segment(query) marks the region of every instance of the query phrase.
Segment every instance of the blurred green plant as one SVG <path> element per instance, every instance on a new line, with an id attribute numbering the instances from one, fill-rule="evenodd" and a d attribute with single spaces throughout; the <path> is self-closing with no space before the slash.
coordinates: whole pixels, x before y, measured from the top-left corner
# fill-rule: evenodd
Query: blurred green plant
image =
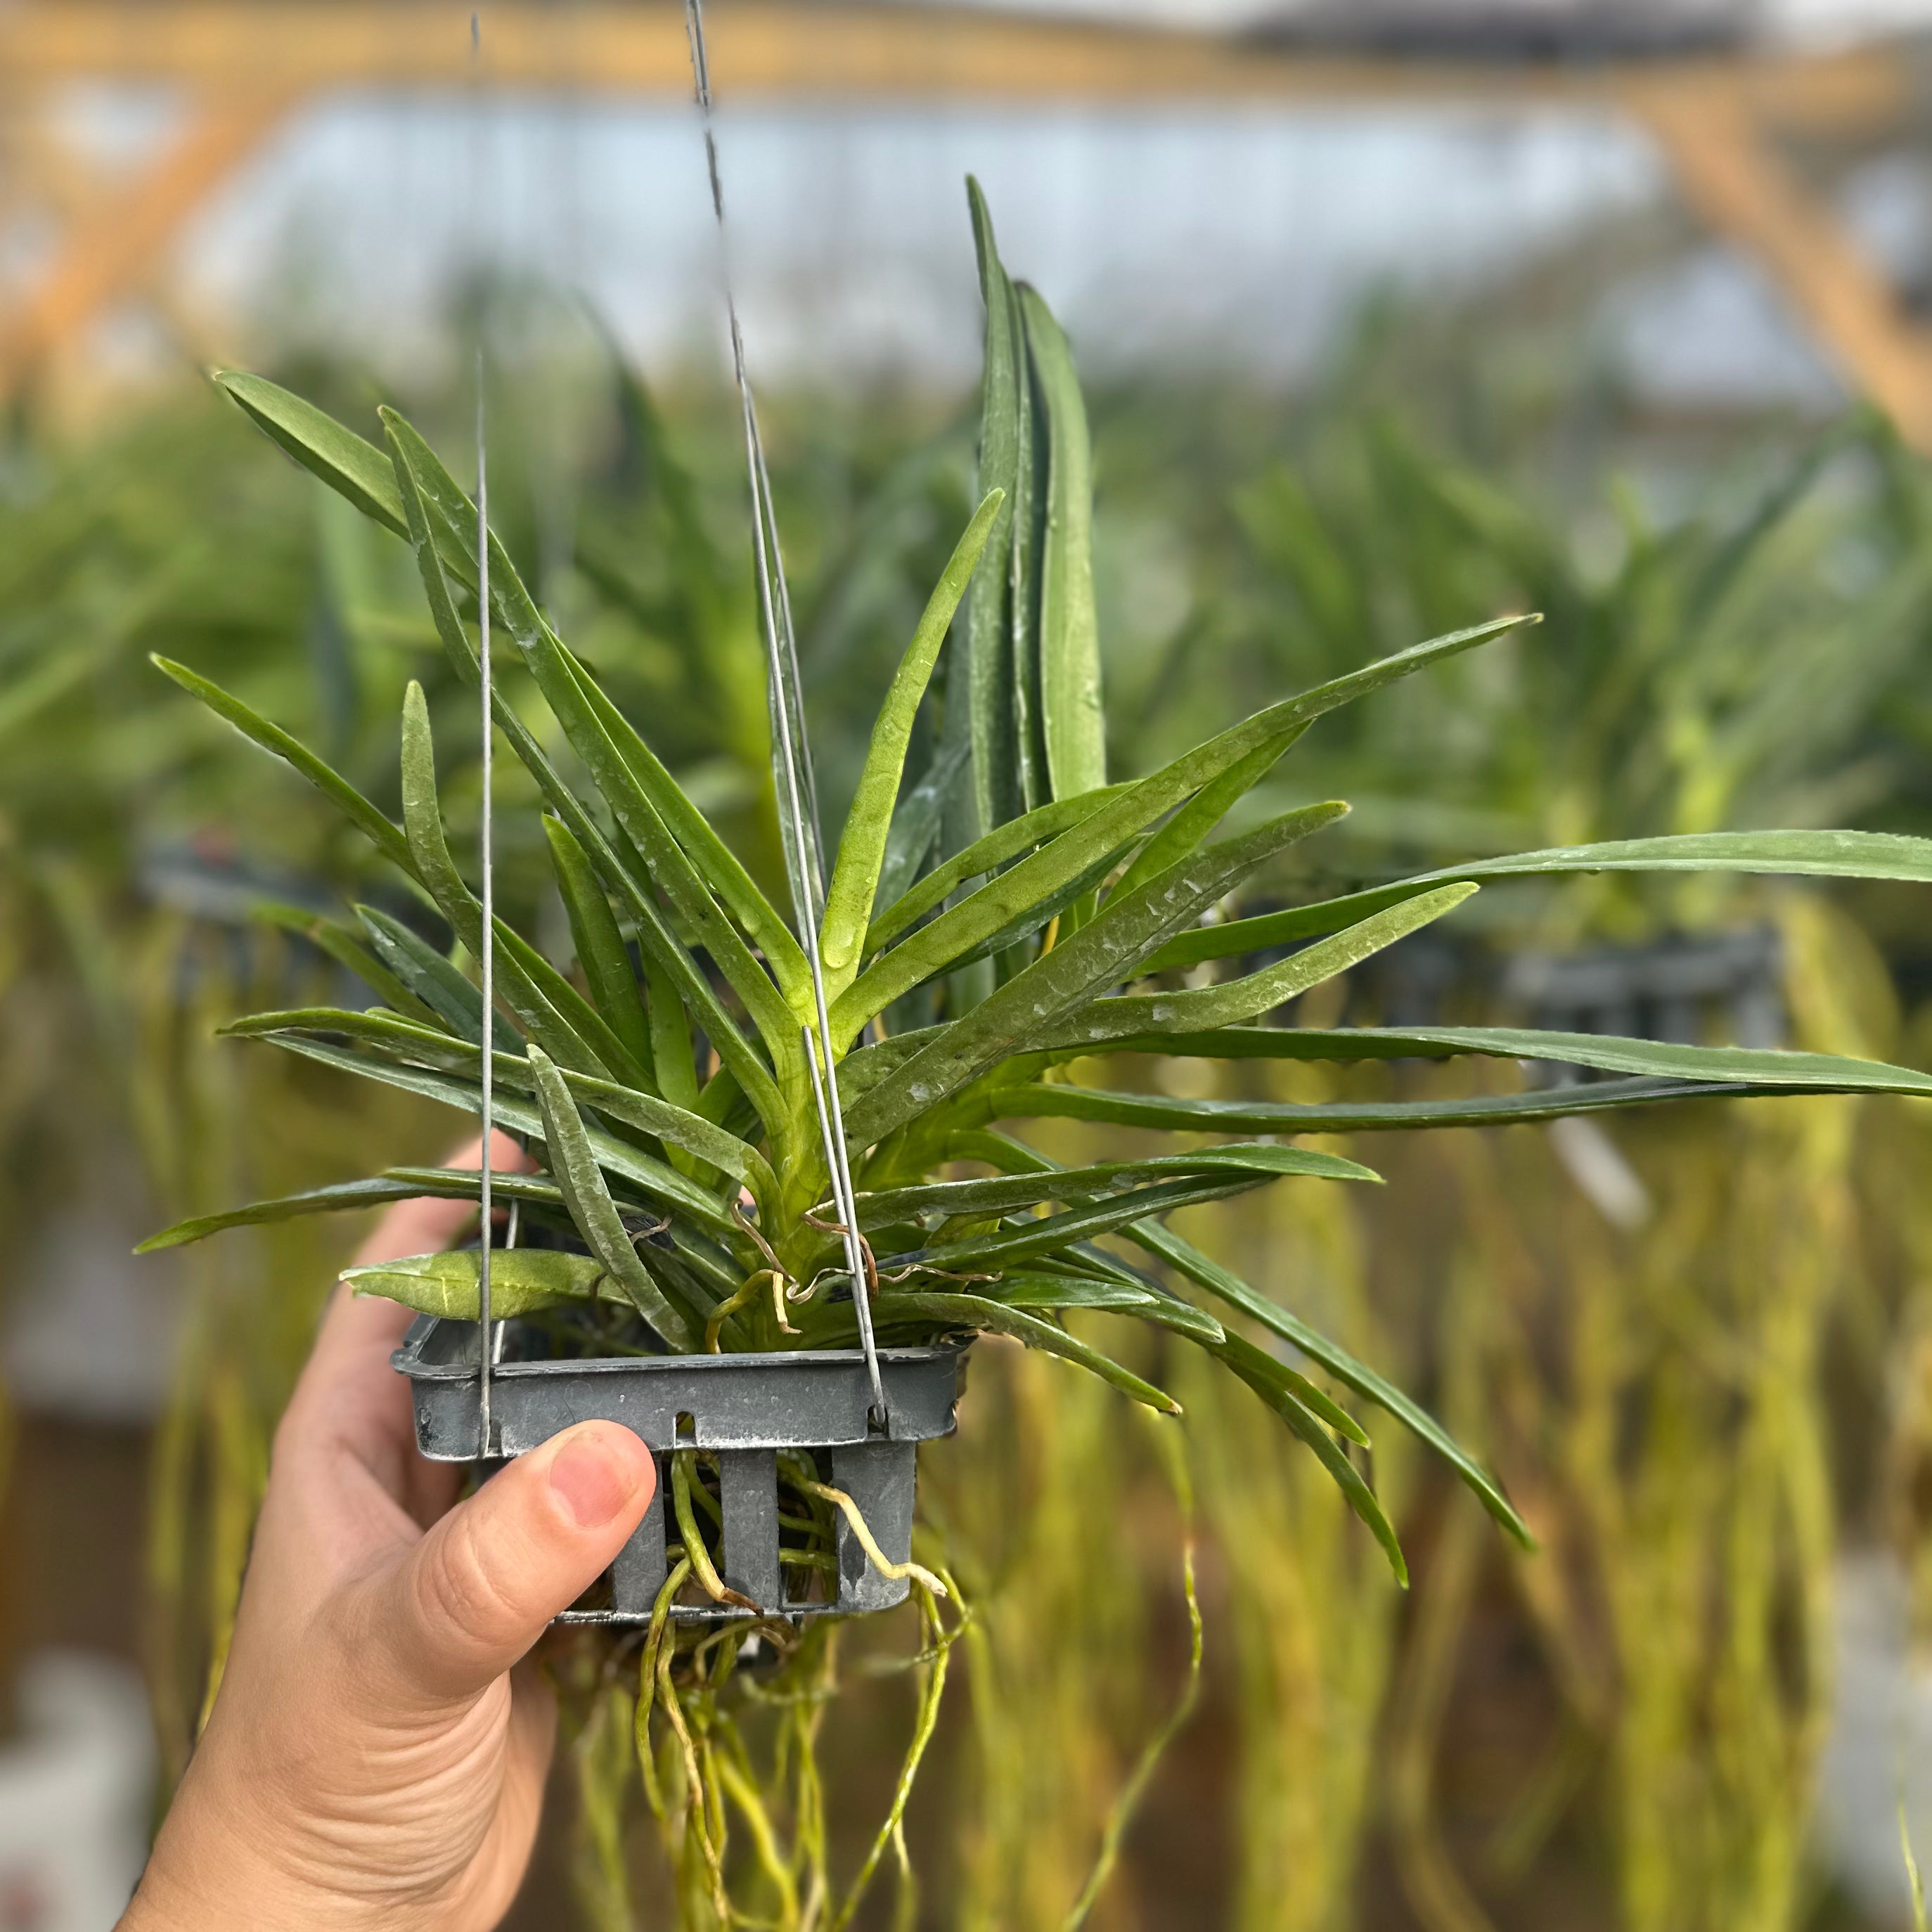
<path id="1" fill-rule="evenodd" d="M 1466 1613 L 1483 1566 L 1463 1526 L 1444 1535 L 1397 1711 L 1392 1803 L 1411 1899 L 1436 1932 L 1487 1923 L 1478 1897 L 1500 1898 L 1595 1777 L 1606 1781 L 1626 1925 L 1787 1927 L 1804 1910 L 1805 1822 L 1828 1695 L 1829 1573 L 1837 1540 L 1823 1352 L 1832 1330 L 1866 1328 L 1859 1372 L 1876 1408 L 1885 1401 L 1888 1351 L 1870 1336 L 1871 1251 L 1922 1248 L 1915 1192 L 1883 1185 L 1903 1120 L 1833 1106 L 1792 1119 L 1654 1121 L 1596 1146 L 1636 1179 L 1634 1225 L 1615 1226 L 1577 1186 L 1574 1149 L 1526 1138 L 1461 1148 L 1436 1184 L 1463 1204 L 1463 1252 L 1394 1257 L 1426 1302 L 1454 1280 L 1445 1334 L 1486 1337 L 1450 1414 L 1501 1458 L 1556 1559 L 1511 1572 L 1570 1713 L 1478 1873 L 1460 1872 L 1443 1850 L 1428 1792 Z M 1250 553 L 1251 650 L 1308 674 L 1442 599 L 1537 600 L 1550 632 L 1510 665 L 1472 662 L 1454 720 L 1394 705 L 1346 721 L 1376 796 L 1351 823 L 1357 872 L 1437 856 L 1442 841 L 1666 836 L 1853 812 L 1897 826 L 1922 825 L 1926 641 L 1932 620 L 1924 476 L 1881 424 L 1854 416 L 1738 500 L 1658 520 L 1631 485 L 1568 516 L 1424 447 L 1387 421 L 1337 424 L 1238 500 Z M 1528 904 L 1486 895 L 1488 986 L 1460 995 L 1498 1004 L 1508 952 L 1712 933 L 1756 921 L 1780 934 L 1784 1001 L 1797 1043 L 1835 1052 L 1885 1052 L 1897 1026 L 1874 939 L 1910 938 L 1910 925 L 1881 897 L 1838 903 L 1750 880 L 1637 881 L 1604 876 Z M 1456 808 L 1438 817 L 1422 795 L 1439 782 Z"/>

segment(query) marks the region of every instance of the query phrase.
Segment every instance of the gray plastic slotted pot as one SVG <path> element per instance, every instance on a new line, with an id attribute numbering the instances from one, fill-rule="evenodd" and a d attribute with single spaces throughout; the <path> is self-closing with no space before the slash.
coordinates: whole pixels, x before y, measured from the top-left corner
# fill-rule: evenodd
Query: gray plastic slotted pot
<path id="1" fill-rule="evenodd" d="M 877 1611 L 905 1600 L 910 1581 L 886 1576 L 874 1565 L 842 1513 L 836 1521 L 836 1600 L 798 1603 L 784 1598 L 777 1504 L 777 1453 L 795 1450 L 829 1467 L 831 1484 L 851 1496 L 884 1554 L 895 1566 L 910 1558 L 918 1443 L 951 1434 L 962 1376 L 963 1346 L 880 1350 L 890 1425 L 883 1434 L 868 1425 L 869 1388 L 863 1355 L 846 1351 L 501 1361 L 491 1371 L 494 1454 L 506 1458 L 529 1452 L 577 1422 L 614 1420 L 638 1434 L 657 1458 L 659 1480 L 647 1514 L 612 1567 L 610 1608 L 566 1612 L 560 1622 L 623 1624 L 647 1622 L 668 1574 L 665 1458 L 676 1449 L 701 1449 L 716 1454 L 721 1480 L 723 1580 L 770 1615 L 798 1623 L 812 1616 Z M 424 1316 L 415 1320 L 392 1362 L 412 1382 L 418 1447 L 430 1460 L 475 1462 L 482 1454 L 478 1387 L 480 1354 L 477 1324 Z M 724 1622 L 752 1614 L 730 1606 L 679 1606 L 672 1613 L 682 1621 Z"/>

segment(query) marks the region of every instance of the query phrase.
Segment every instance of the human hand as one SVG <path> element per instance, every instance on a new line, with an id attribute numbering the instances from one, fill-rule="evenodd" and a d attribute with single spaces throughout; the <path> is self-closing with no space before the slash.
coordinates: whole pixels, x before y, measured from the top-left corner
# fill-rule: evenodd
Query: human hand
<path id="1" fill-rule="evenodd" d="M 352 1932 L 406 1926 L 416 1932 L 494 1927 L 510 1906 L 532 1852 L 554 1734 L 554 1705 L 526 1655 L 547 1625 L 608 1565 L 642 1517 L 656 1482 L 652 1456 L 634 1433 L 611 1423 L 585 1422 L 508 1464 L 473 1496 L 457 1503 L 460 1468 L 426 1462 L 416 1454 L 409 1386 L 388 1365 L 410 1311 L 338 1288 L 279 1430 L 226 1671 L 213 1710 L 120 1932 Z M 442 1248 L 458 1237 L 472 1210 L 463 1202 L 422 1198 L 391 1209 L 357 1258 L 365 1264 Z M 492 1150 L 499 1171 L 525 1164 L 516 1144 L 499 1135 Z M 451 1162 L 475 1166 L 480 1142 Z"/>

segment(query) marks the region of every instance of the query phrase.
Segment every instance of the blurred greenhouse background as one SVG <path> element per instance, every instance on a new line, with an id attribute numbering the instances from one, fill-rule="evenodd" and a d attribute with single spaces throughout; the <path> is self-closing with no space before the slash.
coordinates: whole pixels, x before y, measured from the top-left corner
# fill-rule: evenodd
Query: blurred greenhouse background
<path id="1" fill-rule="evenodd" d="M 1843 824 L 1932 835 L 1932 8 L 1916 0 L 1070 0 L 986 6 L 718 0 L 711 12 L 732 268 L 775 467 L 806 680 L 828 793 L 854 784 L 874 694 L 970 509 L 982 316 L 963 178 L 997 209 L 1004 254 L 1067 326 L 1092 412 L 1112 765 L 1136 774 L 1280 693 L 1504 610 L 1546 622 L 1311 735 L 1291 776 L 1298 796 L 1342 796 L 1344 889 L 1472 852 L 1706 830 Z M 454 1136 L 434 1111 L 214 1037 L 232 1015 L 333 992 L 340 968 L 304 936 L 319 915 L 380 889 L 322 802 L 182 700 L 148 662 L 177 658 L 320 747 L 379 801 L 391 802 L 404 682 L 454 697 L 405 548 L 284 460 L 202 377 L 209 366 L 260 370 L 366 430 L 392 400 L 463 448 L 479 344 L 489 370 L 492 514 L 560 627 L 757 872 L 777 871 L 735 403 L 682 10 L 662 0 L 0 0 L 0 1929 L 98 1932 L 124 1900 L 219 1666 L 269 1436 L 352 1227 L 298 1221 L 136 1262 L 133 1243 L 163 1222 L 410 1158 Z M 1414 1558 L 1405 1598 L 1332 1490 L 1204 1384 L 1184 1439 L 1201 1499 L 1206 1690 L 1156 1774 L 1091 1924 L 1240 1932 L 1792 1932 L 1913 1923 L 1908 1842 L 1932 1858 L 1932 1119 L 1903 1100 L 1580 1119 L 1371 1153 L 1390 1185 L 1367 1205 L 1299 1197 L 1192 1210 L 1251 1277 L 1425 1393 L 1499 1470 L 1544 1544 L 1527 1557 L 1392 1444 L 1376 1468 Z M 956 1691 L 910 1822 L 926 1926 L 1057 1928 L 1185 1660 L 1186 1629 L 1160 1462 L 1122 1406 L 1017 1352 L 982 1350 L 956 1452 L 921 1466 L 972 1558 L 972 1692 Z M 1348 982 L 1347 1010 L 1369 1023 L 1500 1022 L 1932 1059 L 1932 926 L 1906 887 L 1578 878 L 1536 897 L 1487 895 L 1454 945 L 1424 934 Z M 595 1843 L 594 1726 L 562 1754 L 551 1829 L 514 1923 L 631 1922 Z M 882 1681 L 840 1708 L 833 1760 L 855 1834 L 886 1775 Z M 1210 1091 L 1319 1099 L 1342 1076 L 1307 1065 L 1234 1064 Z M 500 890 L 543 932 L 563 910 L 506 828 Z M 1418 1097 L 1437 1072 L 1404 1063 L 1387 1078 Z"/>

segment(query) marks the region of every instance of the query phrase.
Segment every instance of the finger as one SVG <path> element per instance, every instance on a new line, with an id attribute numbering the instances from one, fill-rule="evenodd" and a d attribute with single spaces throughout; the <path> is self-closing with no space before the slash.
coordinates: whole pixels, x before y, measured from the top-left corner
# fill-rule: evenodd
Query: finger
<path id="1" fill-rule="evenodd" d="M 524 1656 L 556 1615 L 568 1606 L 610 1563 L 643 1516 L 656 1484 L 652 1454 L 632 1432 L 611 1422 L 585 1422 L 516 1460 L 439 1522 L 380 1586 L 370 1639 L 384 1650 L 398 1682 L 430 1702 L 456 1702 L 476 1695 Z"/>
<path id="2" fill-rule="evenodd" d="M 420 1521 L 440 1514 L 453 1493 L 450 1480 L 434 1475 L 424 1484 L 412 1484 L 414 1430 L 408 1386 L 390 1369 L 390 1357 L 414 1318 L 413 1311 L 385 1298 L 353 1295 L 346 1285 L 338 1285 L 329 1300 L 313 1352 L 291 1399 L 278 1440 L 278 1461 L 292 1460 L 304 1444 L 321 1454 L 346 1446 Z M 475 1212 L 473 1203 L 459 1200 L 418 1198 L 398 1204 L 386 1213 L 358 1256 L 362 1263 L 440 1250 L 459 1234 Z M 493 1166 L 500 1171 L 520 1170 L 530 1164 L 522 1148 L 500 1132 L 492 1142 Z M 476 1168 L 482 1146 L 479 1138 L 452 1152 L 445 1166 Z"/>

